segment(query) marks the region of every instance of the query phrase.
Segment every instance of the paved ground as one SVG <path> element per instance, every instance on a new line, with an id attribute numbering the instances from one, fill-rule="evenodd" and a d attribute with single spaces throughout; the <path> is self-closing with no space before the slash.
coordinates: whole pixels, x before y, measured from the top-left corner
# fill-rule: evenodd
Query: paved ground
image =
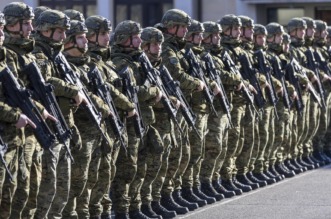
<path id="1" fill-rule="evenodd" d="M 223 200 L 214 204 L 205 206 L 178 218 L 203 219 L 278 219 L 331 219 L 331 164 L 315 170 L 305 172 L 292 178 L 287 179 L 267 187 L 258 189 L 248 193 L 228 199 Z"/>

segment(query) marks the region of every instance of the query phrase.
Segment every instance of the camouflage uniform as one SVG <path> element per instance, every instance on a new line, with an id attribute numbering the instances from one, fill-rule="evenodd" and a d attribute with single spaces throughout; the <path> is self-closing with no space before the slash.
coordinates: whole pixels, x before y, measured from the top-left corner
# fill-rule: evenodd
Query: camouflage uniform
<path id="1" fill-rule="evenodd" d="M 8 146 L 7 150 L 4 155 L 4 159 L 7 164 L 10 171 L 13 176 L 13 180 L 10 180 L 5 168 L 1 162 L 0 167 L 0 204 L 1 208 L 0 217 L 3 218 L 8 218 L 11 208 L 11 203 L 12 199 L 17 187 L 18 161 L 18 152 L 19 148 L 22 148 L 25 142 L 24 133 L 24 128 L 18 129 L 15 126 L 21 115 L 21 111 L 17 108 L 9 106 L 6 102 L 6 98 L 2 87 L 2 83 L 0 81 L 0 119 L 1 125 L 0 133 L 3 140 Z M 6 62 L 6 50 L 3 46 L 3 40 L 0 43 L 0 71 L 2 71 L 7 67 Z M 0 36 L 4 37 L 3 29 L 5 22 L 4 14 L 0 13 Z M 18 76 L 16 72 L 12 72 L 17 79 Z"/>
<path id="2" fill-rule="evenodd" d="M 35 36 L 36 46 L 33 53 L 37 59 L 37 63 L 45 80 L 54 86 L 54 92 L 58 100 L 59 105 L 70 129 L 74 127 L 72 107 L 69 103 L 70 99 L 71 99 L 78 95 L 79 88 L 62 80 L 57 69 L 53 59 L 54 55 L 61 52 L 63 47 L 62 43 L 54 40 L 43 35 L 42 31 L 50 30 L 54 33 L 55 28 L 61 28 L 64 30 L 70 27 L 69 18 L 61 12 L 53 10 L 47 10 L 40 15 L 37 21 L 37 32 Z M 52 147 L 52 151 L 44 151 L 42 164 L 43 166 L 42 178 L 39 193 L 37 199 L 37 210 L 35 214 L 35 218 L 43 218 L 48 216 L 48 218 L 61 217 L 62 211 L 66 204 L 68 199 L 70 184 L 71 166 L 70 161 L 62 144 L 57 143 Z"/>
<path id="3" fill-rule="evenodd" d="M 11 218 L 21 218 L 23 210 L 28 200 L 29 199 L 36 200 L 37 193 L 33 193 L 34 197 L 29 197 L 30 185 L 31 180 L 31 186 L 36 185 L 35 190 L 38 190 L 38 186 L 40 183 L 41 178 L 31 178 L 31 171 L 38 172 L 41 168 L 40 160 L 41 160 L 42 149 L 36 139 L 32 131 L 32 128 L 25 128 L 25 146 L 19 150 L 19 165 L 18 186 L 12 202 L 15 207 L 12 211 Z M 18 72 L 20 77 L 27 86 L 29 84 L 25 75 L 20 74 L 20 71 L 24 69 L 24 67 L 35 59 L 31 53 L 34 48 L 34 42 L 32 39 L 24 38 L 22 34 L 17 37 L 14 37 L 14 33 L 16 36 L 19 34 L 6 30 L 7 34 L 5 41 L 5 46 L 8 48 L 7 53 L 7 59 L 8 67 L 14 72 Z M 24 19 L 29 20 L 33 19 L 34 15 L 32 11 L 32 8 L 23 3 L 11 3 L 4 8 L 4 12 L 6 21 L 6 25 L 14 25 Z M 38 156 L 36 162 L 33 162 L 33 156 Z M 30 207 L 36 208 L 36 203 Z M 30 190 L 34 190 L 32 186 Z M 32 213 L 26 212 L 30 214 Z"/>
<path id="4" fill-rule="evenodd" d="M 138 88 L 137 92 L 142 114 L 141 116 L 146 128 L 143 138 L 143 145 L 134 131 L 132 118 L 127 118 L 128 144 L 128 154 L 127 159 L 120 150 L 116 165 L 118 169 L 130 169 L 131 173 L 125 171 L 117 172 L 114 179 L 112 189 L 112 195 L 114 203 L 114 208 L 115 214 L 121 215 L 129 210 L 130 205 L 130 217 L 141 217 L 140 207 L 141 201 L 140 190 L 147 171 L 146 162 L 155 159 L 151 165 L 157 173 L 160 166 L 160 162 L 163 150 L 163 143 L 157 131 L 152 125 L 155 121 L 155 118 L 152 106 L 155 102 L 155 98 L 159 95 L 160 90 L 153 86 L 146 84 L 146 77 L 145 73 L 141 71 L 140 64 L 138 59 L 142 51 L 138 48 L 125 47 L 120 45 L 125 42 L 134 35 L 141 33 L 140 25 L 133 21 L 123 21 L 116 26 L 114 36 L 114 44 L 111 53 L 112 60 L 118 72 L 124 67 L 128 66 L 131 75 L 132 85 Z M 141 167 L 137 171 L 137 166 Z"/>

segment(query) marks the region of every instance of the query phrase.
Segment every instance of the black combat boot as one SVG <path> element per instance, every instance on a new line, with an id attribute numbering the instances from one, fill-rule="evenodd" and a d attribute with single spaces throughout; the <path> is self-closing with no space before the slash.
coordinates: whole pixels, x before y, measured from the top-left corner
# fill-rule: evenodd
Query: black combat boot
<path id="1" fill-rule="evenodd" d="M 295 176 L 295 172 L 291 170 L 289 170 L 286 166 L 281 163 L 278 163 L 280 164 L 275 164 L 277 165 L 273 166 L 273 170 L 274 168 L 276 172 L 277 171 L 280 174 L 284 175 L 286 178 L 290 178 L 294 176 Z M 272 170 L 271 172 L 273 172 Z"/>
<path id="2" fill-rule="evenodd" d="M 225 189 L 229 191 L 233 191 L 236 195 L 240 195 L 244 192 L 243 191 L 235 186 L 232 180 L 233 179 L 228 179 L 230 180 L 222 180 L 221 184 Z"/>
<path id="3" fill-rule="evenodd" d="M 111 218 L 111 213 L 102 213 L 101 215 L 101 219 L 111 219 L 112 217 Z"/>
<path id="4" fill-rule="evenodd" d="M 299 164 L 305 167 L 307 167 L 308 170 L 311 170 L 315 168 L 314 165 L 306 163 L 302 158 L 300 158 L 297 160 Z"/>
<path id="5" fill-rule="evenodd" d="M 90 219 L 101 219 L 101 216 L 99 215 L 95 216 L 90 216 Z"/>
<path id="6" fill-rule="evenodd" d="M 308 155 L 302 158 L 302 160 L 306 163 L 311 165 L 314 166 L 314 169 L 318 168 L 322 165 L 319 164 L 323 162 L 324 161 L 315 160 L 310 156 L 312 155 Z"/>
<path id="7" fill-rule="evenodd" d="M 298 174 L 303 172 L 303 170 L 296 167 L 291 163 L 290 159 L 286 159 L 284 162 L 284 164 L 291 172 L 291 170 L 295 172 L 295 174 Z"/>
<path id="8" fill-rule="evenodd" d="M 324 152 L 325 156 L 329 158 L 331 162 L 331 150 L 325 150 Z"/>
<path id="9" fill-rule="evenodd" d="M 183 198 L 188 201 L 194 203 L 196 203 L 200 206 L 198 207 L 202 207 L 206 205 L 207 204 L 206 200 L 204 200 L 200 198 L 194 194 L 192 188 L 182 188 L 182 193 L 181 193 Z"/>
<path id="10" fill-rule="evenodd" d="M 248 185 L 244 184 L 240 182 L 236 179 L 236 176 L 233 176 L 233 180 L 232 178 L 233 183 L 237 188 L 242 190 L 243 192 L 247 192 L 252 191 L 252 188 Z"/>
<path id="11" fill-rule="evenodd" d="M 178 205 L 188 208 L 189 211 L 192 211 L 198 208 L 199 207 L 197 203 L 193 203 L 189 202 L 182 197 L 181 195 L 181 191 L 179 190 L 175 190 L 172 194 L 173 199 Z"/>
<path id="12" fill-rule="evenodd" d="M 216 201 L 219 201 L 225 198 L 223 194 L 218 193 L 214 188 L 211 183 L 207 182 L 203 183 L 201 183 L 201 191 L 205 194 L 210 197 L 212 197 L 216 199 Z"/>
<path id="13" fill-rule="evenodd" d="M 328 157 L 326 153 L 322 152 L 320 152 L 320 154 L 322 157 L 325 164 L 330 164 L 331 162 L 331 158 L 329 156 Z"/>
<path id="14" fill-rule="evenodd" d="M 144 214 L 139 210 L 132 210 L 134 211 L 129 211 L 129 216 L 130 218 L 139 219 L 150 219 L 149 217 Z"/>
<path id="15" fill-rule="evenodd" d="M 213 188 L 220 194 L 224 195 L 225 198 L 230 198 L 236 195 L 234 191 L 229 191 L 224 188 L 219 182 L 218 180 L 213 180 L 212 183 Z"/>
<path id="16" fill-rule="evenodd" d="M 208 205 L 209 204 L 212 204 L 216 202 L 216 199 L 207 195 L 201 191 L 200 187 L 193 187 L 193 193 L 198 197 L 201 199 L 206 201 Z"/>
<path id="17" fill-rule="evenodd" d="M 150 218 L 162 219 L 162 216 L 155 213 L 151 207 L 151 204 L 149 203 L 147 204 L 142 204 L 141 207 L 141 212 L 145 215 Z"/>
<path id="18" fill-rule="evenodd" d="M 291 160 L 292 165 L 293 165 L 298 168 L 301 169 L 302 169 L 303 173 L 304 172 L 308 170 L 307 167 L 303 166 L 298 162 L 298 158 L 295 158 Z"/>
<path id="19" fill-rule="evenodd" d="M 268 177 L 275 180 L 277 182 L 281 181 L 282 179 L 283 181 L 283 175 L 282 177 L 279 173 L 275 172 L 276 175 L 273 174 L 270 170 L 269 168 L 267 171 L 266 169 L 263 173 Z"/>
<path id="20" fill-rule="evenodd" d="M 267 182 L 265 181 L 260 180 L 255 177 L 251 171 L 247 173 L 246 176 L 251 182 L 256 183 L 258 184 L 260 188 L 261 188 L 267 185 Z"/>
<path id="21" fill-rule="evenodd" d="M 168 210 L 170 211 L 174 211 L 178 214 L 176 215 L 185 214 L 189 212 L 188 208 L 181 206 L 176 203 L 171 195 L 172 194 L 162 194 L 160 204 Z"/>
<path id="22" fill-rule="evenodd" d="M 312 157 L 310 157 L 314 160 L 318 160 L 316 161 L 323 162 L 324 165 L 329 163 L 329 158 L 323 153 L 318 151 L 314 151 Z M 320 164 L 320 166 L 324 166 L 321 163 Z"/>
<path id="23" fill-rule="evenodd" d="M 266 181 L 268 185 L 270 185 L 276 182 L 276 180 L 272 178 L 270 178 L 267 176 L 262 172 L 263 173 L 253 173 L 253 176 L 259 180 L 264 181 Z"/>
<path id="24" fill-rule="evenodd" d="M 177 215 L 175 211 L 170 211 L 165 208 L 161 205 L 159 201 L 152 201 L 151 203 L 151 207 L 154 212 L 158 215 L 160 215 L 164 218 L 162 219 L 168 219 L 175 218 Z"/>
<path id="25" fill-rule="evenodd" d="M 126 213 L 115 213 L 115 219 L 130 219 L 128 214 Z"/>
<path id="26" fill-rule="evenodd" d="M 241 183 L 245 185 L 248 185 L 249 186 L 254 190 L 258 188 L 259 188 L 259 184 L 258 183 L 254 183 L 248 179 L 246 175 L 244 174 L 240 174 L 236 175 L 236 180 Z"/>

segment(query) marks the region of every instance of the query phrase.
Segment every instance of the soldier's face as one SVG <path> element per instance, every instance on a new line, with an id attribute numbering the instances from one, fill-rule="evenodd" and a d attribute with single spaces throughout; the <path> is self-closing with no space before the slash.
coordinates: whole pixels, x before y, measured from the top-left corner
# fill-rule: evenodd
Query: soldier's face
<path id="1" fill-rule="evenodd" d="M 266 36 L 261 34 L 257 35 L 256 35 L 255 39 L 255 43 L 259 46 L 265 46 L 266 42 Z"/>
<path id="2" fill-rule="evenodd" d="M 4 28 L 4 25 L 0 25 L 0 46 L 2 46 L 5 38 L 4 31 L 3 32 Z"/>
<path id="3" fill-rule="evenodd" d="M 195 33 L 193 37 L 193 44 L 198 45 L 200 45 L 203 39 L 203 33 L 201 32 L 197 33 Z"/>
<path id="4" fill-rule="evenodd" d="M 276 34 L 275 36 L 275 40 L 274 40 L 276 44 L 281 44 L 283 40 L 283 34 Z"/>
<path id="5" fill-rule="evenodd" d="M 135 34 L 137 35 L 133 35 L 132 38 L 132 44 L 133 48 L 140 48 L 142 41 L 140 35 L 141 34 Z"/>
<path id="6" fill-rule="evenodd" d="M 60 28 L 56 28 L 54 31 L 52 38 L 55 41 L 61 43 L 66 39 L 66 34 L 64 29 Z M 47 37 L 51 37 L 52 32 L 51 30 L 47 30 L 45 33 L 46 38 Z"/>
<path id="7" fill-rule="evenodd" d="M 232 37 L 232 38 L 240 40 L 238 39 L 240 39 L 241 31 L 241 26 L 233 26 L 232 29 L 232 33 L 231 31 Z"/>
<path id="8" fill-rule="evenodd" d="M 245 27 L 245 29 L 242 27 L 241 30 L 241 34 L 243 34 L 243 37 L 247 39 L 253 40 L 253 36 L 254 32 L 253 27 Z M 242 30 L 244 29 L 244 31 Z"/>
<path id="9" fill-rule="evenodd" d="M 315 28 L 307 28 L 306 31 L 306 35 L 305 36 L 309 38 L 313 38 L 316 31 Z"/>
<path id="10" fill-rule="evenodd" d="M 304 28 L 300 28 L 296 29 L 296 37 L 299 39 L 304 39 L 306 33 L 306 29 Z"/>
<path id="11" fill-rule="evenodd" d="M 19 32 L 22 31 L 22 34 L 23 38 L 27 38 L 26 39 L 30 37 L 32 30 L 33 32 L 32 20 L 30 19 L 26 20 L 23 20 L 22 25 L 22 30 L 20 30 L 20 23 L 18 22 L 14 25 L 7 25 L 6 28 L 11 32 L 17 32 L 20 34 L 10 34 L 14 37 L 18 37 L 17 38 L 21 37 L 20 33 Z"/>
<path id="12" fill-rule="evenodd" d="M 160 56 L 162 47 L 162 43 L 153 42 L 155 43 L 150 43 L 149 46 L 149 52 L 154 55 Z"/>
<path id="13" fill-rule="evenodd" d="M 290 44 L 288 43 L 284 43 L 282 44 L 283 50 L 284 53 L 288 53 L 289 52 Z"/>
<path id="14" fill-rule="evenodd" d="M 220 41 L 221 37 L 219 33 L 216 33 L 212 34 L 211 38 L 212 36 L 212 44 L 215 45 L 219 46 L 220 45 Z"/>
<path id="15" fill-rule="evenodd" d="M 83 49 L 86 51 L 88 50 L 88 41 L 86 37 L 86 34 L 84 33 L 80 34 L 78 34 L 75 36 L 75 40 L 78 48 Z"/>
<path id="16" fill-rule="evenodd" d="M 325 30 L 324 29 L 321 33 L 321 38 L 325 40 L 326 40 L 328 36 L 328 32 Z"/>
<path id="17" fill-rule="evenodd" d="M 109 46 L 110 36 L 110 31 L 101 31 L 100 33 L 99 31 L 98 42 L 99 46 L 103 47 L 107 47 Z"/>
<path id="18" fill-rule="evenodd" d="M 188 31 L 187 26 L 185 25 L 178 25 L 177 36 L 177 37 L 182 38 L 184 38 L 186 34 Z"/>

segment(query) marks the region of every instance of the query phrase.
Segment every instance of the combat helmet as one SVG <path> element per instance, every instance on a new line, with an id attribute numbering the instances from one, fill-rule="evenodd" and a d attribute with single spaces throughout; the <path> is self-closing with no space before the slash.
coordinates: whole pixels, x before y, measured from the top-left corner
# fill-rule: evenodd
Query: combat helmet
<path id="1" fill-rule="evenodd" d="M 39 31 L 46 31 L 52 29 L 61 28 L 66 30 L 70 28 L 70 20 L 68 16 L 67 16 L 63 13 L 57 10 L 47 10 L 43 12 L 42 12 L 39 17 L 37 21 L 37 25 L 36 30 Z"/>
<path id="2" fill-rule="evenodd" d="M 296 17 L 294 18 L 293 18 L 288 22 L 287 29 L 290 34 L 293 30 L 299 29 L 297 28 L 302 28 L 306 29 L 307 27 L 306 21 L 300 18 Z"/>
<path id="3" fill-rule="evenodd" d="M 27 20 L 33 19 L 35 15 L 34 14 L 32 7 L 29 6 L 24 3 L 20 2 L 13 2 L 5 6 L 4 10 L 3 8 L 3 13 L 5 17 L 6 23 L 8 25 L 13 25 L 17 23 L 18 22 L 20 22 L 22 29 L 22 22 L 24 19 Z"/>
<path id="4" fill-rule="evenodd" d="M 0 12 L 0 25 L 3 25 L 3 27 L 6 23 L 5 19 L 4 14 Z"/>
<path id="5" fill-rule="evenodd" d="M 142 47 L 147 44 L 154 43 L 162 43 L 164 41 L 164 37 L 161 31 L 158 29 L 154 27 L 147 27 L 143 29 L 141 33 L 142 45 Z"/>
<path id="6" fill-rule="evenodd" d="M 66 43 L 72 40 L 75 42 L 75 36 L 78 34 L 87 33 L 88 31 L 87 27 L 86 27 L 85 23 L 77 20 L 71 20 L 70 23 L 70 30 L 69 28 L 66 32 L 66 38 L 64 42 L 65 43 Z"/>
<path id="7" fill-rule="evenodd" d="M 269 38 L 273 37 L 278 34 L 284 34 L 285 31 L 284 30 L 283 26 L 277 23 L 273 22 L 271 23 L 269 23 L 266 27 L 268 33 L 267 37 Z"/>
<path id="8" fill-rule="evenodd" d="M 94 42 L 89 41 L 91 42 L 89 43 L 93 43 L 97 45 L 98 45 L 98 39 L 99 33 L 100 31 L 104 31 L 108 32 L 112 30 L 111 21 L 106 18 L 102 16 L 98 15 L 94 15 L 89 17 L 85 20 L 85 24 L 86 26 L 88 31 L 86 35 L 87 35 L 88 38 L 94 35 L 95 33 L 96 37 L 96 41 Z"/>
<path id="9" fill-rule="evenodd" d="M 259 35 L 263 35 L 267 36 L 268 35 L 268 31 L 267 31 L 266 27 L 260 24 L 255 24 L 254 27 L 254 36 Z"/>
<path id="10" fill-rule="evenodd" d="M 204 28 L 204 30 L 203 37 L 206 38 L 213 34 L 217 33 L 221 33 L 222 31 L 221 25 L 215 22 L 211 21 L 205 21 L 207 22 L 203 22 L 202 24 Z"/>
<path id="11" fill-rule="evenodd" d="M 227 14 L 229 15 L 226 15 L 220 20 L 217 22 L 221 25 L 223 32 L 224 32 L 233 27 L 234 26 L 242 26 L 241 19 L 238 17 L 232 14 Z"/>
<path id="12" fill-rule="evenodd" d="M 327 30 L 328 33 L 328 37 L 331 37 L 331 26 L 327 26 L 326 32 Z"/>
<path id="13" fill-rule="evenodd" d="M 84 15 L 79 11 L 72 9 L 66 9 L 63 13 L 67 15 L 70 19 L 71 20 L 77 20 L 83 22 L 85 21 Z"/>
<path id="14" fill-rule="evenodd" d="M 327 30 L 327 23 L 321 20 L 315 20 L 316 26 L 316 30 L 321 32 Z"/>
<path id="15" fill-rule="evenodd" d="M 170 9 L 164 14 L 161 20 L 161 23 L 162 27 L 167 28 L 171 28 L 176 25 L 185 25 L 189 26 L 191 23 L 191 19 L 189 15 L 185 12 L 181 10 L 177 9 Z"/>
<path id="16" fill-rule="evenodd" d="M 254 27 L 254 20 L 247 16 L 241 15 L 237 17 L 240 18 L 242 26 L 243 27 Z"/>
<path id="17" fill-rule="evenodd" d="M 316 26 L 315 22 L 312 18 L 308 17 L 302 17 L 302 19 L 306 22 L 307 26 L 307 28 L 316 28 Z"/>
<path id="18" fill-rule="evenodd" d="M 186 35 L 186 38 L 188 38 L 196 33 L 203 33 L 204 31 L 204 29 L 203 24 L 196 20 L 192 19 L 191 24 L 188 28 L 188 31 Z"/>
<path id="19" fill-rule="evenodd" d="M 35 16 L 32 22 L 33 27 L 36 27 L 37 26 L 36 22 L 38 19 L 41 13 L 47 10 L 50 10 L 50 8 L 45 6 L 39 6 L 35 8 L 34 11 Z"/>
<path id="20" fill-rule="evenodd" d="M 127 20 L 120 22 L 116 27 L 114 31 L 114 44 L 119 44 L 123 43 L 128 40 L 131 36 L 138 34 L 139 34 L 143 31 L 142 30 L 139 23 L 136 22 L 131 20 Z"/>
<path id="21" fill-rule="evenodd" d="M 284 33 L 283 36 L 283 44 L 290 44 L 291 43 L 291 39 L 289 34 L 288 33 Z"/>

